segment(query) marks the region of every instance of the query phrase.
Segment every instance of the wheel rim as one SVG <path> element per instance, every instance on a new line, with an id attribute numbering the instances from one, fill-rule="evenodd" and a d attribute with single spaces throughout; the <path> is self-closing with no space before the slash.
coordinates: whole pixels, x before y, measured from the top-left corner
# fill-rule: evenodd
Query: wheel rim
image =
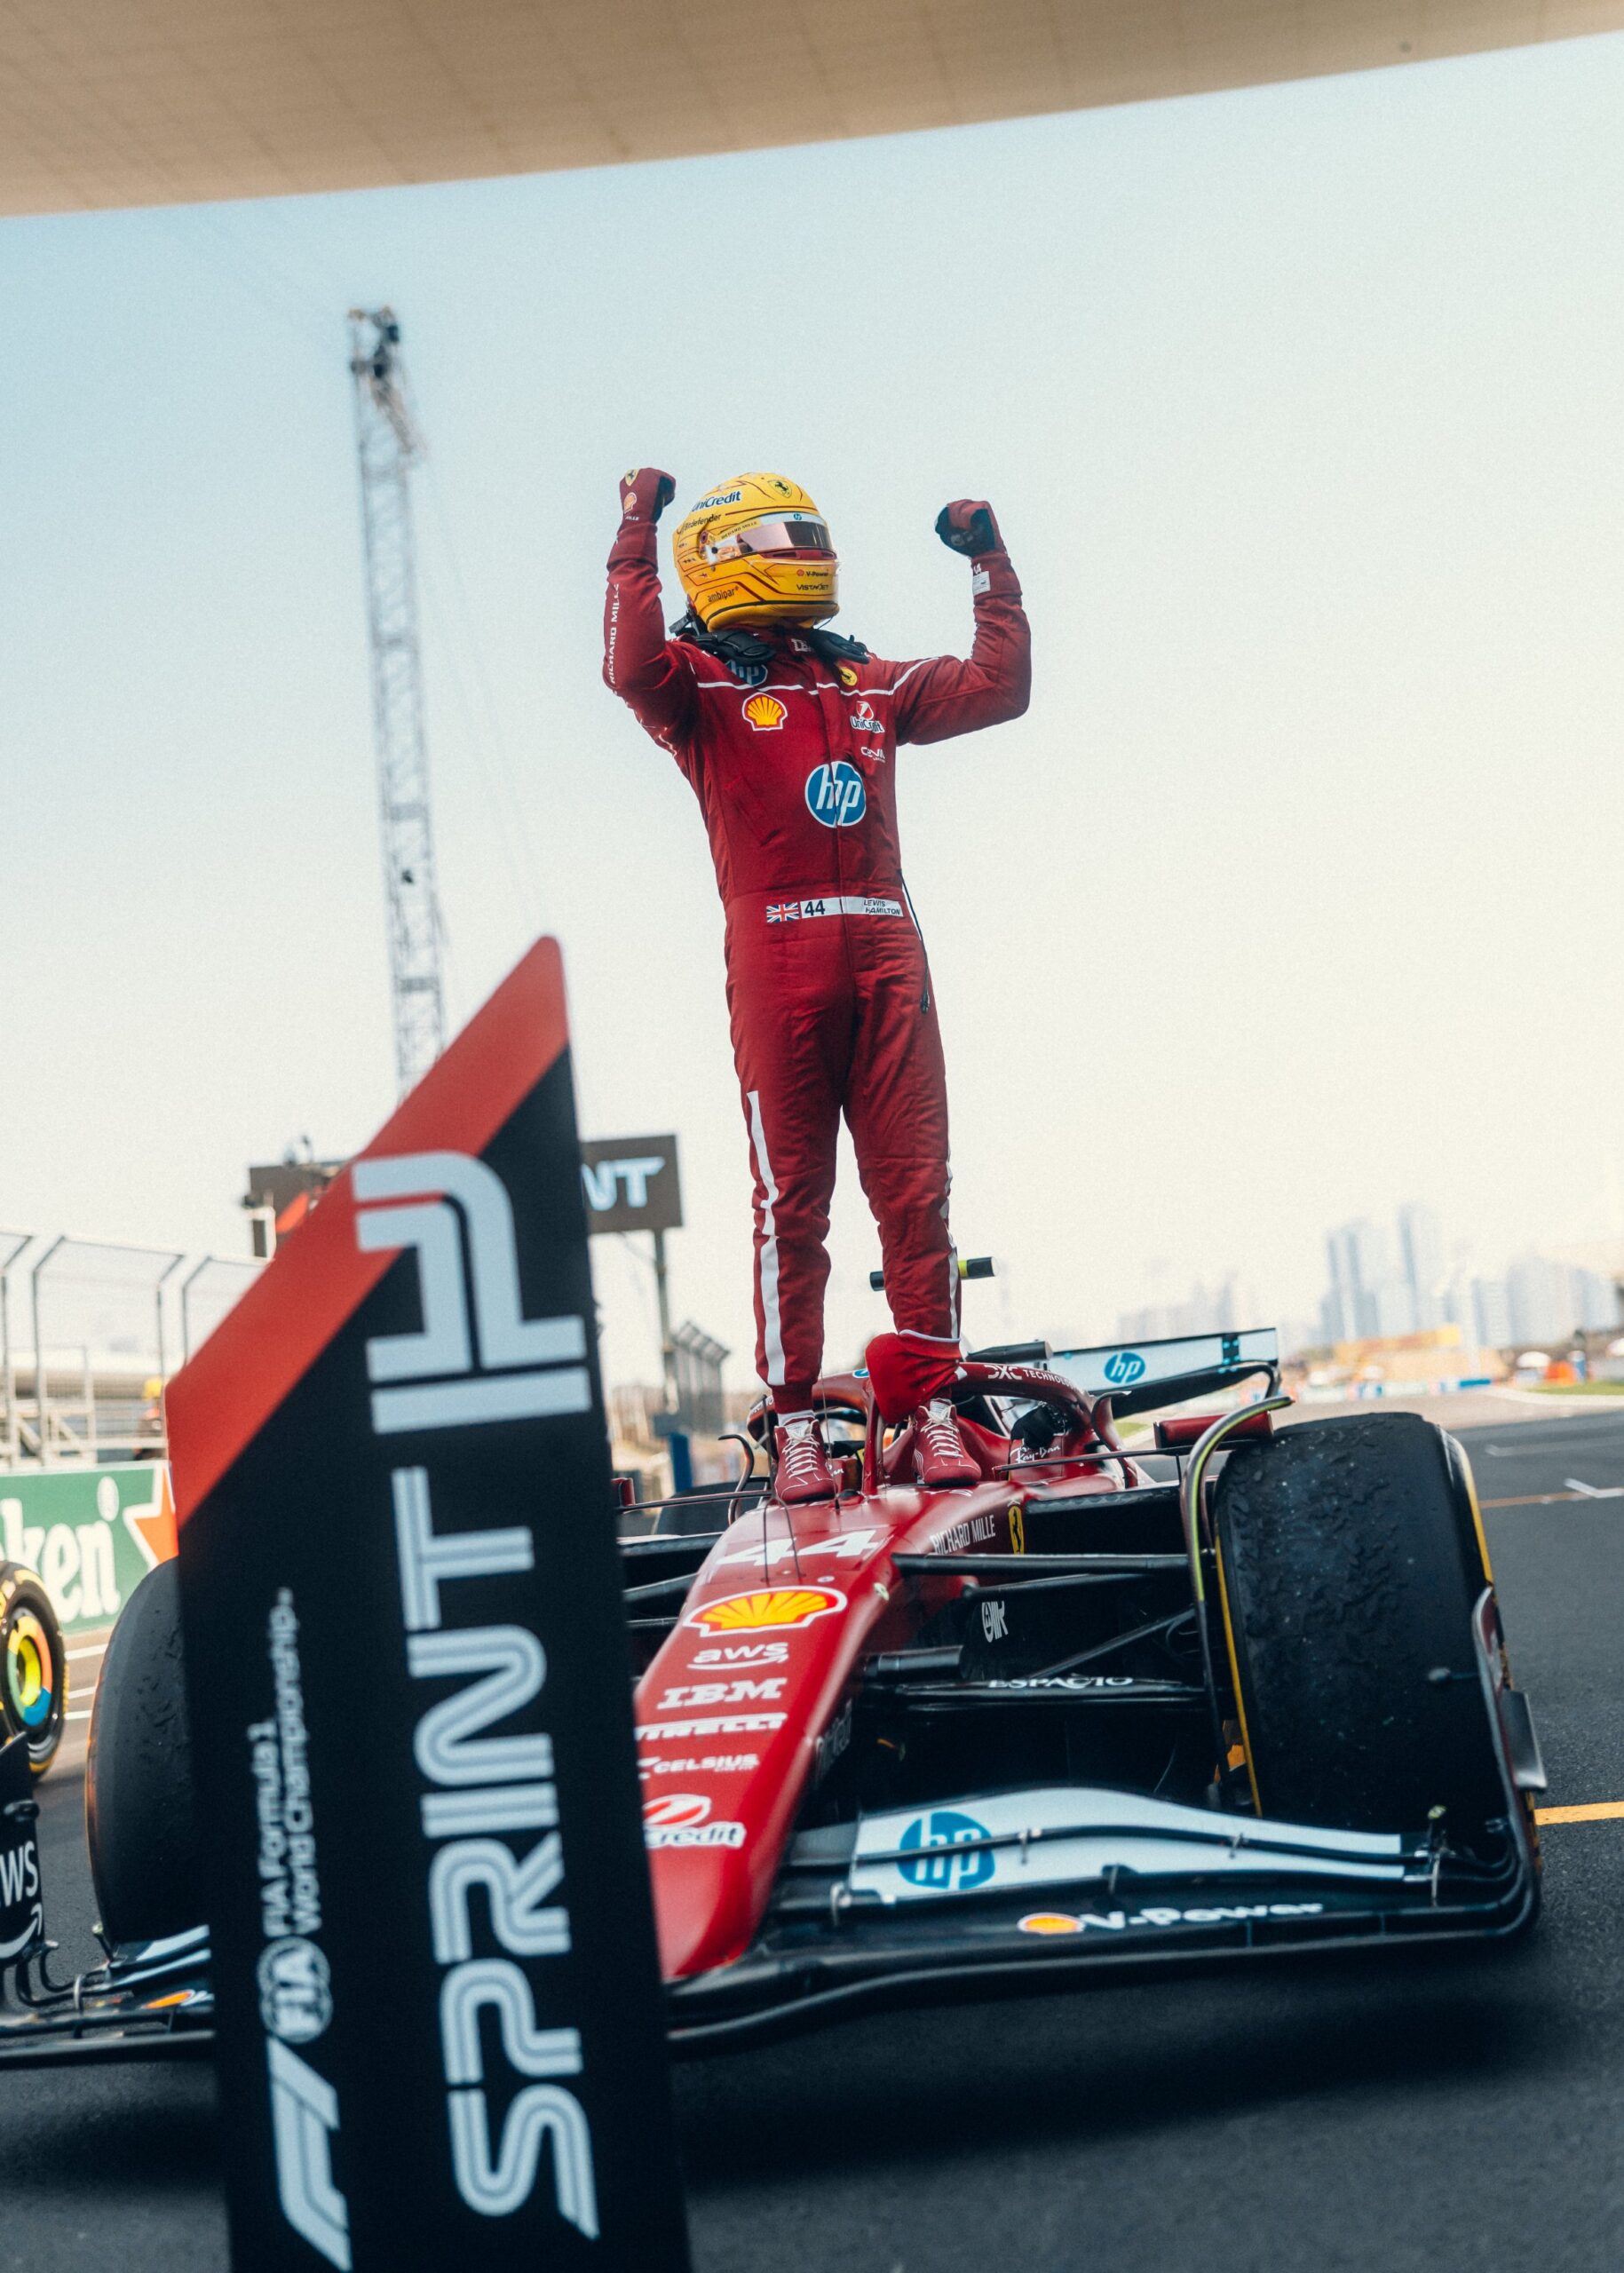
<path id="1" fill-rule="evenodd" d="M 5 1643 L 5 1686 L 7 1704 L 16 1724 L 28 1733 L 37 1732 L 48 1723 L 55 1700 L 58 1683 L 50 1638 L 42 1622 L 31 1612 L 20 1611 L 11 1620 Z"/>

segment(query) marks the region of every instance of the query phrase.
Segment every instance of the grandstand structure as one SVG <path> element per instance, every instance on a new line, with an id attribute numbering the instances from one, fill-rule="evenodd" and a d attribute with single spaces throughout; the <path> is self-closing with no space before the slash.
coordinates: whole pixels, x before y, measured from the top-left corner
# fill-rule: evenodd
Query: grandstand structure
<path id="1" fill-rule="evenodd" d="M 4 0 L 0 8 L 0 213 L 31 213 L 278 195 L 622 163 L 798 142 L 808 143 L 1144 100 L 1429 59 L 1624 28 L 1624 0 L 779 0 L 745 11 L 733 0 L 619 0 L 596 9 L 565 0 Z"/>

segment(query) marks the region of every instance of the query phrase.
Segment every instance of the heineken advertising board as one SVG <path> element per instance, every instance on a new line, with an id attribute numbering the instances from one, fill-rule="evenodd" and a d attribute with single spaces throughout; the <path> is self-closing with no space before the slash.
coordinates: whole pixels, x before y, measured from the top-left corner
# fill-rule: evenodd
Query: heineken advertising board
<path id="1" fill-rule="evenodd" d="M 168 1466 L 158 1461 L 102 1468 L 0 1474 L 0 1559 L 25 1565 L 41 1577 L 67 1635 L 110 1624 L 146 1572 L 175 1553 L 175 1521 Z"/>

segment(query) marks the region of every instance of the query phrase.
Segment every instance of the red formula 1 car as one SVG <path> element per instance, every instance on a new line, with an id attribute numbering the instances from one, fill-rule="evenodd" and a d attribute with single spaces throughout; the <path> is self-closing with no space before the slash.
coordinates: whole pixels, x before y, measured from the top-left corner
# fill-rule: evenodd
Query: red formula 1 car
<path id="1" fill-rule="evenodd" d="M 1362 1415 L 1284 1428 L 1271 1332 L 1060 1353 L 1039 1344 L 984 1351 L 963 1365 L 951 1393 L 983 1476 L 974 1487 L 928 1493 L 914 1486 L 908 1434 L 886 1435 L 860 1374 L 826 1380 L 819 1398 L 847 1487 L 838 1501 L 789 1514 L 756 1470 L 772 1431 L 757 1414 L 739 1485 L 632 1512 L 622 1545 L 647 1841 L 674 2048 L 701 2052 L 875 2000 L 1067 1983 L 1107 1967 L 1510 1934 L 1533 1919 L 1539 1883 L 1529 1797 L 1544 1781 L 1525 1699 L 1510 1686 L 1486 1551 L 1467 1460 L 1453 1438 L 1412 1415 Z M 91 1836 L 111 1963 L 60 1995 L 31 1979 L 32 2012 L 0 2025 L 0 2053 L 199 2048 L 211 2020 L 205 1936 L 188 1931 L 187 1796 L 172 1565 L 139 1589 L 109 1649 L 92 1740 Z M 1129 1448 L 1119 1430 L 1137 1416 L 1206 1398 L 1219 1408 L 1162 1422 Z"/>
<path id="2" fill-rule="evenodd" d="M 1233 1392 L 1249 1376 L 1278 1390 L 1274 1335 L 1266 1332 L 1061 1355 L 1039 1345 L 984 1352 L 963 1366 L 952 1393 L 983 1482 L 942 1493 L 915 1489 L 907 1432 L 887 1440 L 860 1374 L 825 1381 L 819 1395 L 850 1486 L 838 1501 L 790 1514 L 770 1495 L 710 1502 L 709 1536 L 670 1536 L 669 1507 L 650 1538 L 626 1546 L 646 1830 L 674 2044 L 698 2049 L 873 1999 L 940 1995 L 951 1985 L 1052 1984 L 1102 1965 L 1512 1931 L 1533 1919 L 1538 1892 L 1528 1793 L 1544 1783 L 1525 1700 L 1509 1686 L 1486 1552 L 1466 1457 L 1451 1437 L 1412 1415 L 1345 1418 L 1271 1431 L 1280 1397 L 1161 1423 L 1144 1451 L 1123 1448 L 1117 1426 L 1134 1414 Z"/>

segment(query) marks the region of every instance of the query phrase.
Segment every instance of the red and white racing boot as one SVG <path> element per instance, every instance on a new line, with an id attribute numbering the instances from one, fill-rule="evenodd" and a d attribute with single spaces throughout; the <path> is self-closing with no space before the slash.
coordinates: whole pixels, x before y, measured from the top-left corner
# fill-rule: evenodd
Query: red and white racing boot
<path id="1" fill-rule="evenodd" d="M 793 1506 L 838 1497 L 839 1484 L 827 1457 L 813 1416 L 796 1417 L 775 1429 L 776 1496 L 782 1504 Z"/>
<path id="2" fill-rule="evenodd" d="M 949 1400 L 937 1399 L 920 1408 L 914 1416 L 916 1469 L 919 1483 L 925 1489 L 944 1489 L 970 1485 L 980 1480 L 980 1469 L 963 1440 Z"/>

